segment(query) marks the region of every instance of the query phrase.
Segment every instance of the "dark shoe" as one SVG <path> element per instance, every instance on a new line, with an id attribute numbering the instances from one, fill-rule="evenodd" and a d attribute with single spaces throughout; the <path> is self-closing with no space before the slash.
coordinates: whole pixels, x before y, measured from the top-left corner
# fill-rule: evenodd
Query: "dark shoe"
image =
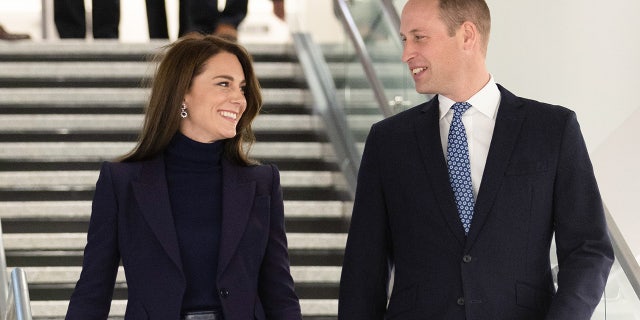
<path id="1" fill-rule="evenodd" d="M 0 24 L 0 40 L 14 41 L 15 40 L 26 40 L 31 38 L 30 35 L 26 34 L 15 34 L 7 32 Z"/>

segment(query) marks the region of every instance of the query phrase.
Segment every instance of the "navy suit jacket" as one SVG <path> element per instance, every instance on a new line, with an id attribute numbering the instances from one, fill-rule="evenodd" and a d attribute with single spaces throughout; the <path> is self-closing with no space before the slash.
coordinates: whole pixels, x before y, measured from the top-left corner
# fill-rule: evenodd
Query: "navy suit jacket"
<path id="1" fill-rule="evenodd" d="M 137 320 L 144 319 L 179 319 L 186 284 L 170 205 L 163 156 L 148 161 L 125 163 L 104 163 L 96 187 L 81 276 L 72 295 L 66 318 L 76 320 L 107 319 L 119 262 L 124 266 L 128 289 L 128 300 L 125 319 Z M 301 320 L 300 308 L 290 273 L 284 222 L 283 199 L 277 167 L 268 165 L 241 167 L 222 160 L 223 183 L 222 224 L 217 277 L 218 288 L 226 320 L 269 319 Z"/>
<path id="2" fill-rule="evenodd" d="M 602 294 L 613 259 L 601 200 L 585 145 L 574 113 L 567 109 L 517 97 L 500 86 L 501 98 L 494 131 L 469 233 L 466 237 L 457 211 L 440 139 L 438 102 L 437 98 L 373 125 L 367 139 L 359 173 L 358 184 L 342 272 L 338 318 L 342 320 L 400 319 L 404 320 L 443 319 L 491 320 L 554 319 L 589 319 Z M 550 264 L 550 247 L 554 233 L 559 263 L 558 286 L 556 291 Z M 387 307 L 387 288 L 391 266 L 394 267 L 393 290 Z"/>

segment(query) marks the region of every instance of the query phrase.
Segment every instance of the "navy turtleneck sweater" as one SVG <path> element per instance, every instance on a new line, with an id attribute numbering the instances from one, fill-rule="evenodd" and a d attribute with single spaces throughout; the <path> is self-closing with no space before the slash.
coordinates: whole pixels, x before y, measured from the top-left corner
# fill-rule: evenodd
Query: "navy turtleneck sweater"
<path id="1" fill-rule="evenodd" d="M 183 267 L 186 279 L 186 291 L 183 299 L 182 312 L 216 309 L 221 308 L 221 304 L 217 291 L 216 279 L 222 216 L 222 177 L 221 158 L 224 142 L 202 143 L 194 141 L 178 132 L 173 138 L 165 152 L 166 175 L 171 206 L 180 249 Z"/>

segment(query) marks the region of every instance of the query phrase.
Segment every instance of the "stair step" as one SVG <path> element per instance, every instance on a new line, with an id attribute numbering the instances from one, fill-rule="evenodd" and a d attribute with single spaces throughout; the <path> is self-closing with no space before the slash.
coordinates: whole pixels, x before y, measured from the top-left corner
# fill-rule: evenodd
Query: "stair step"
<path id="1" fill-rule="evenodd" d="M 36 114 L 30 115 L 22 114 L 0 115 L 0 133 L 34 133 L 44 132 L 54 134 L 67 134 L 75 132 L 89 133 L 96 132 L 102 133 L 107 132 L 129 132 L 137 135 L 142 126 L 143 115 L 131 114 L 113 114 L 109 115 L 101 114 L 69 114 L 65 115 L 55 114 Z M 256 133 L 274 131 L 280 132 L 295 131 L 319 131 L 325 129 L 319 116 L 307 115 L 282 115 L 260 114 L 251 126 Z M 383 116 L 377 115 L 353 115 L 348 117 L 349 127 L 355 130 L 368 130 L 371 123 L 381 120 Z"/>
<path id="2" fill-rule="evenodd" d="M 134 105 L 142 106 L 146 103 L 150 90 L 146 88 L 0 88 L 0 106 L 7 105 L 19 106 L 24 105 L 58 105 L 66 107 L 75 107 L 79 108 L 108 106 L 125 108 Z M 307 89 L 293 88 L 265 88 L 261 90 L 264 101 L 273 104 L 281 103 L 303 105 L 312 103 L 311 93 Z M 348 105 L 359 106 L 368 106 L 376 111 L 377 105 L 370 89 L 361 89 L 356 88 L 348 90 L 348 95 L 342 89 L 336 89 L 336 96 L 340 101 L 348 97 Z"/>
<path id="3" fill-rule="evenodd" d="M 91 213 L 91 201 L 7 201 L 5 202 L 0 202 L 0 220 L 4 222 L 12 220 L 56 220 L 65 219 L 75 221 L 88 221 Z M 310 219 L 323 219 L 334 218 L 339 219 L 350 213 L 351 207 L 351 203 L 342 201 L 284 201 L 285 215 L 287 218 Z"/>
<path id="4" fill-rule="evenodd" d="M 95 79 L 99 80 L 107 78 L 132 79 L 139 83 L 141 79 L 153 75 L 156 64 L 152 62 L 136 61 L 112 61 L 90 62 L 73 62 L 0 62 L 0 79 L 47 80 L 51 82 L 65 81 L 69 79 Z M 258 61 L 253 64 L 255 73 L 259 79 L 288 79 L 298 77 L 303 77 L 302 69 L 297 63 L 287 62 L 262 62 Z"/>
<path id="5" fill-rule="evenodd" d="M 103 105 L 128 107 L 134 104 L 142 106 L 146 103 L 150 90 L 147 88 L 0 88 L 0 106 L 7 105 L 62 105 L 66 107 L 72 107 L 85 108 L 88 106 L 105 106 Z M 295 104 L 302 105 L 310 101 L 309 93 L 306 89 L 292 88 L 266 88 L 261 90 L 264 101 L 269 101 L 272 103 L 285 102 L 289 104 Z"/>
<path id="6" fill-rule="evenodd" d="M 69 115 L 0 115 L 0 133 L 49 132 L 53 133 L 66 134 L 76 131 L 87 132 L 108 132 L 113 131 L 138 133 L 142 127 L 143 115 L 132 114 L 128 115 L 119 114 L 107 115 L 102 114 L 98 115 L 77 114 Z M 319 118 L 311 115 L 274 115 L 264 114 L 257 117 L 252 125 L 253 131 L 315 131 L 324 129 Z"/>
<path id="7" fill-rule="evenodd" d="M 135 146 L 135 142 L 53 142 L 49 143 L 41 142 L 0 142 L 0 158 L 4 161 L 10 160 L 15 161 L 98 161 L 116 158 L 130 151 Z M 250 152 L 250 156 L 260 159 L 321 159 L 332 158 L 334 153 L 330 143 L 298 142 L 256 142 Z"/>
<path id="8" fill-rule="evenodd" d="M 57 104 L 39 103 L 0 104 L 0 114 L 27 114 L 25 115 L 40 114 L 44 115 L 49 114 L 104 114 L 108 115 L 113 114 L 132 114 L 139 115 L 144 113 L 144 103 L 139 102 L 123 103 L 116 105 L 112 105 L 106 104 L 101 101 L 94 101 L 83 105 L 66 104 L 62 103 Z M 304 105 L 300 104 L 290 103 L 286 101 L 277 101 L 265 100 L 261 113 L 274 115 L 279 114 L 311 114 L 312 110 Z"/>
<path id="9" fill-rule="evenodd" d="M 42 266 L 81 266 L 83 259 L 83 251 L 79 249 L 75 250 L 24 250 L 10 251 L 6 252 L 6 257 L 7 265 L 13 267 Z M 307 266 L 341 266 L 342 264 L 344 249 L 309 250 L 289 248 L 290 265 Z"/>
<path id="10" fill-rule="evenodd" d="M 99 170 L 101 165 L 102 160 L 98 159 L 94 161 L 67 161 L 61 160 L 25 161 L 17 162 L 0 159 L 0 171 L 41 171 L 64 170 Z M 260 159 L 263 163 L 271 163 L 276 164 L 281 171 L 336 171 L 340 170 L 337 164 L 329 159 L 324 159 L 320 158 L 314 159 L 270 159 L 269 157 Z"/>
<path id="11" fill-rule="evenodd" d="M 0 62 L 0 86 L 7 88 L 33 88 L 62 87 L 68 88 L 109 87 L 139 87 L 148 85 L 148 80 L 154 72 L 155 63 L 146 61 L 105 61 L 95 62 L 91 61 L 35 62 L 13 62 Z M 302 88 L 306 85 L 302 68 L 297 63 L 289 62 L 258 62 L 254 63 L 255 71 L 261 83 L 262 88 L 286 87 L 293 88 Z M 346 64 L 341 62 L 329 64 L 329 69 L 335 77 L 336 87 L 368 88 L 370 85 L 359 63 L 353 62 Z M 403 71 L 408 74 L 400 62 L 376 64 L 375 69 L 376 73 L 387 75 L 381 80 L 388 90 L 403 84 Z M 345 73 L 344 68 L 350 68 L 349 72 Z"/>
<path id="12" fill-rule="evenodd" d="M 80 266 L 63 266 L 61 267 L 23 267 L 26 273 L 29 285 L 58 284 L 75 284 L 79 278 L 81 270 Z M 341 266 L 291 266 L 291 274 L 296 284 L 317 283 L 323 283 L 338 284 L 340 279 Z M 116 282 L 120 284 L 126 284 L 124 268 L 119 266 Z M 9 273 L 13 268 L 8 268 Z"/>
<path id="13" fill-rule="evenodd" d="M 87 240 L 86 233 L 7 233 L 3 235 L 3 240 L 6 251 L 29 250 L 49 250 L 53 251 L 60 250 L 83 250 Z M 344 250 L 347 235 L 344 233 L 287 233 L 289 250 Z"/>
<path id="14" fill-rule="evenodd" d="M 301 299 L 300 303 L 304 320 L 323 320 L 336 319 L 338 307 L 338 301 L 335 299 Z M 48 320 L 62 320 L 65 316 L 68 305 L 68 301 L 32 301 L 31 306 L 33 318 L 35 320 L 47 319 Z M 111 310 L 109 319 L 121 319 L 124 315 L 126 307 L 126 300 L 114 300 L 111 305 Z"/>
<path id="15" fill-rule="evenodd" d="M 89 42 L 83 39 L 66 39 L 55 42 L 49 42 L 44 45 L 40 42 L 30 41 L 12 43 L 12 45 L 0 46 L 0 61 L 16 62 L 21 61 L 45 61 L 50 62 L 73 61 L 147 61 L 157 53 L 163 47 L 170 43 L 166 40 L 152 40 L 144 42 L 127 43 L 109 39 L 93 39 Z M 291 44 L 243 43 L 243 45 L 256 61 L 268 61 L 289 62 L 295 59 L 296 52 Z M 339 52 L 339 47 L 333 50 Z"/>
<path id="16" fill-rule="evenodd" d="M 0 190 L 11 190 L 16 191 L 33 190 L 44 191 L 48 190 L 55 191 L 75 191 L 94 190 L 99 175 L 99 171 L 9 171 L 7 172 L 0 172 Z M 341 173 L 326 171 L 281 171 L 280 174 L 282 187 L 288 188 L 301 187 L 327 188 L 337 185 L 346 185 L 344 179 Z"/>
<path id="17" fill-rule="evenodd" d="M 45 233 L 49 232 L 66 233 L 87 232 L 91 211 L 91 201 L 7 201 L 0 203 L 0 219 L 2 223 L 2 230 L 5 234 L 26 233 Z M 285 201 L 285 222 L 288 232 L 300 233 L 305 232 L 345 233 L 349 228 L 345 218 L 350 210 L 350 202 L 338 201 Z"/>

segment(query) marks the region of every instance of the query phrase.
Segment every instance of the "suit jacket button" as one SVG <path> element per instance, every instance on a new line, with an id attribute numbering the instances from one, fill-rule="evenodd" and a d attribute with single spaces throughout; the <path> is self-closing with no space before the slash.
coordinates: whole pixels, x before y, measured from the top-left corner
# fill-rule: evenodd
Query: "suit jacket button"
<path id="1" fill-rule="evenodd" d="M 458 299 L 457 302 L 458 305 L 463 306 L 465 303 L 465 301 L 463 297 L 462 297 Z"/>
<path id="2" fill-rule="evenodd" d="M 471 255 L 464 255 L 463 257 L 463 261 L 464 263 L 468 263 L 472 261 L 472 259 Z"/>
<path id="3" fill-rule="evenodd" d="M 223 288 L 219 290 L 219 293 L 222 298 L 227 298 L 229 295 L 229 290 L 225 288 Z"/>

